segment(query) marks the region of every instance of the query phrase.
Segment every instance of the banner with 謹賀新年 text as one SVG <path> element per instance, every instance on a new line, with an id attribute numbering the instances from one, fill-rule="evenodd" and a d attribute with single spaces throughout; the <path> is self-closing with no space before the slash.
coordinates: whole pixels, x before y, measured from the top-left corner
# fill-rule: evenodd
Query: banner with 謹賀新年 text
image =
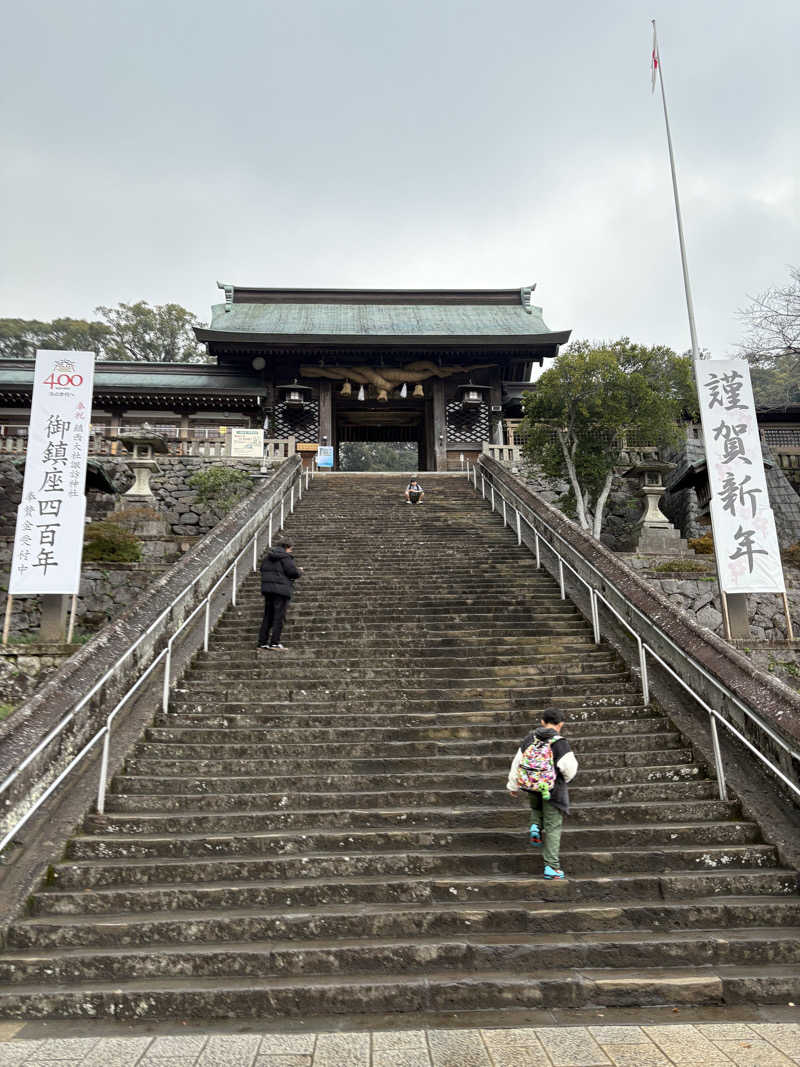
<path id="1" fill-rule="evenodd" d="M 86 507 L 85 486 L 95 355 L 85 352 L 39 350 L 36 357 L 24 479 L 21 502 L 18 511 L 8 593 L 14 596 L 45 594 L 75 594 L 79 589 Z"/>
<path id="2" fill-rule="evenodd" d="M 710 504 L 716 560 L 721 588 L 726 594 L 745 593 L 783 593 L 785 588 L 780 552 L 773 512 L 770 505 L 748 363 L 742 360 L 701 360 L 696 366 L 698 393 L 711 497 Z"/>

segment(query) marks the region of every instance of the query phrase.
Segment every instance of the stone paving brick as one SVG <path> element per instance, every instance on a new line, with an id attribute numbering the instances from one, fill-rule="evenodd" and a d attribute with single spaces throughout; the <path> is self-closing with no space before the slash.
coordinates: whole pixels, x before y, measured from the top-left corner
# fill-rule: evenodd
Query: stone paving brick
<path id="1" fill-rule="evenodd" d="M 696 1029 L 705 1037 L 713 1042 L 747 1040 L 753 1040 L 756 1035 L 749 1025 L 742 1023 L 725 1023 L 721 1024 L 697 1024 Z"/>
<path id="2" fill-rule="evenodd" d="M 754 1024 L 749 1025 L 756 1034 L 776 1047 L 795 1062 L 800 1063 L 800 1024 Z"/>
<path id="3" fill-rule="evenodd" d="M 536 1030 L 537 1035 L 553 1063 L 554 1067 L 594 1067 L 594 1065 L 608 1065 L 610 1060 L 585 1027 L 541 1027 Z"/>
<path id="4" fill-rule="evenodd" d="M 202 1050 L 208 1039 L 208 1035 L 177 1035 L 173 1036 L 156 1037 L 147 1052 L 147 1059 L 154 1059 L 172 1057 L 196 1058 Z"/>
<path id="5" fill-rule="evenodd" d="M 652 1026 L 646 1028 L 647 1036 L 658 1045 L 667 1057 L 679 1067 L 715 1067 L 732 1062 L 726 1055 L 706 1038 L 696 1027 L 689 1025 L 675 1025 L 673 1026 Z"/>
<path id="6" fill-rule="evenodd" d="M 402 1047 L 373 1052 L 372 1067 L 431 1067 L 431 1059 L 427 1049 Z"/>
<path id="7" fill-rule="evenodd" d="M 258 1035 L 218 1035 L 211 1035 L 196 1062 L 197 1067 L 251 1067 L 259 1049 L 260 1039 Z"/>
<path id="8" fill-rule="evenodd" d="M 658 1048 L 651 1042 L 642 1043 L 604 1044 L 604 1050 L 616 1067 L 671 1067 L 670 1062 Z"/>
<path id="9" fill-rule="evenodd" d="M 483 1030 L 482 1035 L 491 1057 L 494 1067 L 550 1067 L 551 1062 L 541 1045 L 533 1028 L 525 1029 L 493 1030 Z"/>
<path id="10" fill-rule="evenodd" d="M 724 1052 L 732 1062 L 741 1067 L 793 1067 L 792 1061 L 774 1046 L 765 1041 L 754 1037 L 748 1041 L 730 1041 L 716 1042 L 718 1048 Z"/>
<path id="11" fill-rule="evenodd" d="M 149 1036 L 138 1038 L 107 1038 L 101 1039 L 90 1054 L 81 1061 L 81 1067 L 133 1067 L 137 1065 L 153 1039 Z"/>
<path id="12" fill-rule="evenodd" d="M 160 1057 L 156 1059 L 146 1056 L 137 1065 L 137 1067 L 194 1067 L 196 1060 L 196 1056 Z"/>
<path id="13" fill-rule="evenodd" d="M 314 1067 L 369 1067 L 370 1059 L 370 1033 L 325 1033 L 318 1035 L 314 1059 Z"/>
<path id="14" fill-rule="evenodd" d="M 644 1031 L 641 1027 L 634 1025 L 627 1026 L 623 1025 L 610 1026 L 591 1026 L 587 1027 L 588 1032 L 598 1044 L 603 1045 L 612 1043 L 617 1044 L 648 1044 L 648 1039 Z"/>
<path id="15" fill-rule="evenodd" d="M 313 1055 L 315 1045 L 317 1037 L 315 1033 L 306 1033 L 302 1034 L 273 1034 L 261 1035 L 261 1040 L 259 1048 L 259 1055 L 304 1055 L 309 1056 Z"/>
<path id="16" fill-rule="evenodd" d="M 67 1061 L 72 1060 L 80 1062 L 96 1047 L 100 1039 L 96 1038 L 67 1038 L 61 1039 L 51 1038 L 43 1039 L 38 1045 L 35 1058 L 37 1061 L 57 1063 L 61 1061 Z"/>
<path id="17" fill-rule="evenodd" d="M 0 1067 L 15 1067 L 31 1057 L 41 1043 L 40 1041 L 15 1041 L 13 1044 L 7 1043 L 0 1044 Z"/>
<path id="18" fill-rule="evenodd" d="M 479 1030 L 428 1030 L 428 1039 L 434 1067 L 492 1067 L 488 1054 Z"/>
<path id="19" fill-rule="evenodd" d="M 422 1049 L 427 1051 L 427 1038 L 424 1030 L 408 1030 L 404 1031 L 372 1031 L 372 1044 L 373 1052 L 383 1051 L 396 1048 L 411 1049 Z"/>
<path id="20" fill-rule="evenodd" d="M 494 1067 L 551 1067 L 551 1061 L 540 1045 L 528 1047 L 509 1045 L 491 1047 L 490 1052 L 491 1061 Z"/>
<path id="21" fill-rule="evenodd" d="M 82 1061 L 78 1059 L 63 1059 L 56 1061 L 50 1059 L 46 1060 L 42 1060 L 36 1059 L 28 1060 L 24 1061 L 25 1067 L 51 1067 L 51 1064 L 58 1063 L 65 1067 L 81 1067 Z"/>
<path id="22" fill-rule="evenodd" d="M 256 1059 L 254 1067 L 312 1067 L 312 1055 L 297 1055 L 293 1054 L 283 1055 L 275 1055 L 269 1054 L 265 1056 L 260 1056 Z"/>

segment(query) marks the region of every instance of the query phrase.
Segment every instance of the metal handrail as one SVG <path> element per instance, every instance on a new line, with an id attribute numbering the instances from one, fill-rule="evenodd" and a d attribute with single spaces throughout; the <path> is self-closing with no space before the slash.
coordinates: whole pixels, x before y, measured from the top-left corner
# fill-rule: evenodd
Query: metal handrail
<path id="1" fill-rule="evenodd" d="M 288 495 L 290 514 L 295 510 L 295 484 L 298 490 L 298 501 L 302 499 L 304 477 L 307 492 L 313 472 L 298 467 L 288 482 L 273 494 L 267 513 L 260 521 L 252 537 L 204 597 L 168 639 L 167 645 L 123 695 L 109 714 L 105 723 L 25 814 L 0 841 L 0 853 L 68 775 L 100 739 L 104 738 L 97 803 L 98 813 L 103 814 L 107 779 L 111 724 L 120 710 L 162 660 L 166 659 L 162 697 L 162 711 L 168 710 L 173 644 L 178 636 L 204 607 L 205 611 L 203 650 L 208 651 L 211 601 L 222 583 L 232 574 L 231 602 L 235 607 L 239 561 L 252 548 L 252 572 L 257 571 L 257 544 L 266 527 L 268 547 L 272 545 L 274 515 L 280 510 L 279 530 L 284 524 L 286 501 Z M 181 590 L 145 631 L 116 661 L 72 709 L 0 784 L 0 796 L 7 790 L 25 769 L 75 717 L 78 713 L 148 636 L 195 586 L 227 550 L 227 545 Z M 242 532 L 251 526 L 258 515 L 254 515 L 242 526 Z"/>
<path id="2" fill-rule="evenodd" d="M 647 660 L 649 654 L 708 712 L 720 800 L 728 800 L 724 768 L 717 730 L 717 722 L 721 723 L 755 754 L 759 759 L 800 798 L 800 788 L 792 781 L 718 710 L 710 706 L 642 637 L 598 589 L 581 576 L 553 544 L 541 538 L 557 560 L 561 600 L 565 599 L 564 566 L 588 589 L 594 644 L 600 644 L 599 600 L 631 634 L 637 645 L 643 700 L 646 706 L 650 701 L 649 680 Z M 589 560 L 583 563 L 637 615 L 657 631 L 659 635 L 683 660 L 687 661 L 710 683 L 795 760 L 800 760 L 800 753 L 790 746 L 741 700 L 684 650 L 680 648 L 662 628 L 639 609 Z M 580 554 L 549 522 L 527 510 L 531 517 L 523 513 L 521 499 L 511 490 L 507 490 L 515 502 L 508 500 L 500 486 L 495 487 L 492 473 L 480 470 L 480 492 L 485 501 L 487 478 L 489 482 L 491 509 L 496 511 L 496 494 L 502 499 L 504 526 L 508 525 L 506 509 L 510 506 L 516 515 L 517 544 L 522 545 L 521 521 L 533 532 L 537 570 L 541 568 L 540 534 L 535 524 L 539 524 L 573 552 Z M 478 493 L 478 466 L 467 462 L 466 475 Z"/>

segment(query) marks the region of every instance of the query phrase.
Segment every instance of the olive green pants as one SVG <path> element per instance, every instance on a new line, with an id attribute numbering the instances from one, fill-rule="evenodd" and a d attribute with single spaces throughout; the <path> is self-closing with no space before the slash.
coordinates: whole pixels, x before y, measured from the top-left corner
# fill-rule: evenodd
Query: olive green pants
<path id="1" fill-rule="evenodd" d="M 560 843 L 563 821 L 563 813 L 548 800 L 543 800 L 540 793 L 529 793 L 529 797 L 533 822 L 537 823 L 543 836 L 543 844 L 542 853 L 545 864 L 555 869 L 560 869 Z"/>

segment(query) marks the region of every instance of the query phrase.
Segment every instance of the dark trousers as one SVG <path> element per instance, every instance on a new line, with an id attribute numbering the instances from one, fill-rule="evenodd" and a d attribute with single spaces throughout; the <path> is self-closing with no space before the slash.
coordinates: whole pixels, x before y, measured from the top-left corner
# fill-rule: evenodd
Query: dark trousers
<path id="1" fill-rule="evenodd" d="M 261 625 L 259 637 L 259 645 L 276 644 L 280 643 L 281 635 L 288 603 L 290 598 L 282 595 L 267 593 L 265 597 L 264 615 Z"/>
<path id="2" fill-rule="evenodd" d="M 539 827 L 543 835 L 543 847 L 542 852 L 544 863 L 558 870 L 560 866 L 560 844 L 563 822 L 563 813 L 548 800 L 544 800 L 539 792 L 532 792 L 528 794 L 533 820 Z"/>

